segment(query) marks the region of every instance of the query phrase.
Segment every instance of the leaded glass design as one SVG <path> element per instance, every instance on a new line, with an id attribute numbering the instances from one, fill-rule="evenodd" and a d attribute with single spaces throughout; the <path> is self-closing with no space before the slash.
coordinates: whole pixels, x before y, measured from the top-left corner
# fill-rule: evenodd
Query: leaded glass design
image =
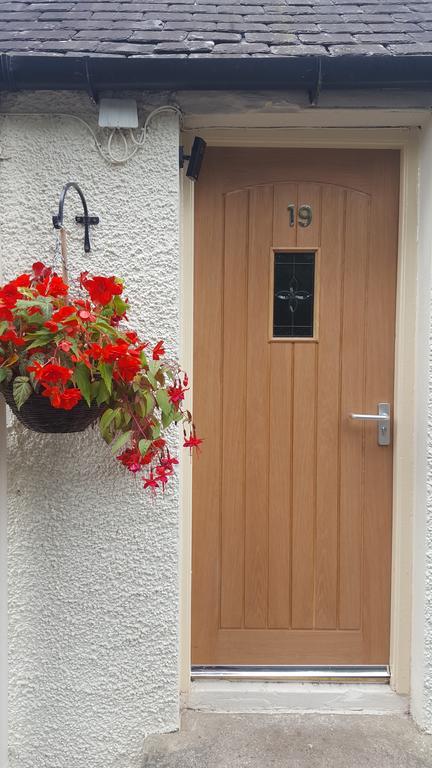
<path id="1" fill-rule="evenodd" d="M 274 286 L 273 309 L 273 338 L 314 337 L 314 304 L 315 282 L 315 252 L 294 252 L 274 252 Z"/>

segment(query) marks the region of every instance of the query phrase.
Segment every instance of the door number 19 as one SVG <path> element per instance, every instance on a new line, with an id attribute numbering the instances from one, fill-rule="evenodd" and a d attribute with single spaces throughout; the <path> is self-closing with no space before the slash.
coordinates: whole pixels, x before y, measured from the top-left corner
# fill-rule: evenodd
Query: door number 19
<path id="1" fill-rule="evenodd" d="M 300 227 L 308 227 L 312 222 L 312 207 L 306 204 L 299 206 L 297 214 L 297 220 Z M 290 204 L 287 208 L 289 215 L 289 227 L 295 227 L 296 204 Z"/>

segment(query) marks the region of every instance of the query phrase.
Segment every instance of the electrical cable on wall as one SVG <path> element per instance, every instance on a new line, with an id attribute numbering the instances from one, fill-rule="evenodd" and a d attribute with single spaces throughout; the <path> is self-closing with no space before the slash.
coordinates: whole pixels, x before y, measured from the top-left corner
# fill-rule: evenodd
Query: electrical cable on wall
<path id="1" fill-rule="evenodd" d="M 179 116 L 180 122 L 182 125 L 182 113 L 178 106 L 172 105 L 164 105 L 153 110 L 147 117 L 142 128 L 137 130 L 138 136 L 136 136 L 133 129 L 126 130 L 119 128 L 115 128 L 111 129 L 108 138 L 106 148 L 101 144 L 93 128 L 82 118 L 72 114 L 66 113 L 45 112 L 43 113 L 24 113 L 20 112 L 14 113 L 0 112 L 0 116 L 11 117 L 53 117 L 68 118 L 77 121 L 83 125 L 91 135 L 95 143 L 96 147 L 103 160 L 113 165 L 122 165 L 128 162 L 145 145 L 151 120 L 158 115 L 167 112 L 173 112 Z M 113 148 L 113 143 L 115 138 L 120 138 L 124 151 L 120 154 L 116 154 Z"/>

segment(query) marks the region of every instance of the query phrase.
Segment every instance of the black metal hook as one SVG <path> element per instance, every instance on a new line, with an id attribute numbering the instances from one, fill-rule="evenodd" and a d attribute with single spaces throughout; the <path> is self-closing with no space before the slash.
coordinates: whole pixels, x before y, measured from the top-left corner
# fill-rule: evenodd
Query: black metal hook
<path id="1" fill-rule="evenodd" d="M 75 220 L 77 223 L 84 224 L 85 229 L 84 240 L 84 250 L 87 254 L 91 249 L 90 245 L 89 230 L 89 225 L 97 225 L 99 222 L 99 217 L 95 216 L 89 216 L 86 200 L 82 191 L 77 183 L 73 182 L 68 182 L 63 188 L 60 196 L 58 214 L 52 216 L 52 220 L 54 228 L 59 229 L 63 227 L 64 207 L 65 198 L 69 188 L 74 188 L 78 193 L 82 203 L 84 216 L 75 216 Z"/>

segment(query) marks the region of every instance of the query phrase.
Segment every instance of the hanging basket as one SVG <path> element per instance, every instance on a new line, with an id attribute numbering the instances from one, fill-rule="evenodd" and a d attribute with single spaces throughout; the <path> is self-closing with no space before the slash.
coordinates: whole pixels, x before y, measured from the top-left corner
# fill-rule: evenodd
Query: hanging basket
<path id="1" fill-rule="evenodd" d="M 78 402 L 70 411 L 54 408 L 46 397 L 34 392 L 23 405 L 19 411 L 13 396 L 13 380 L 6 385 L 2 383 L 0 390 L 13 413 L 22 424 L 33 431 L 41 433 L 65 433 L 82 432 L 100 417 L 105 408 L 95 405 L 89 406 L 83 401 Z"/>

